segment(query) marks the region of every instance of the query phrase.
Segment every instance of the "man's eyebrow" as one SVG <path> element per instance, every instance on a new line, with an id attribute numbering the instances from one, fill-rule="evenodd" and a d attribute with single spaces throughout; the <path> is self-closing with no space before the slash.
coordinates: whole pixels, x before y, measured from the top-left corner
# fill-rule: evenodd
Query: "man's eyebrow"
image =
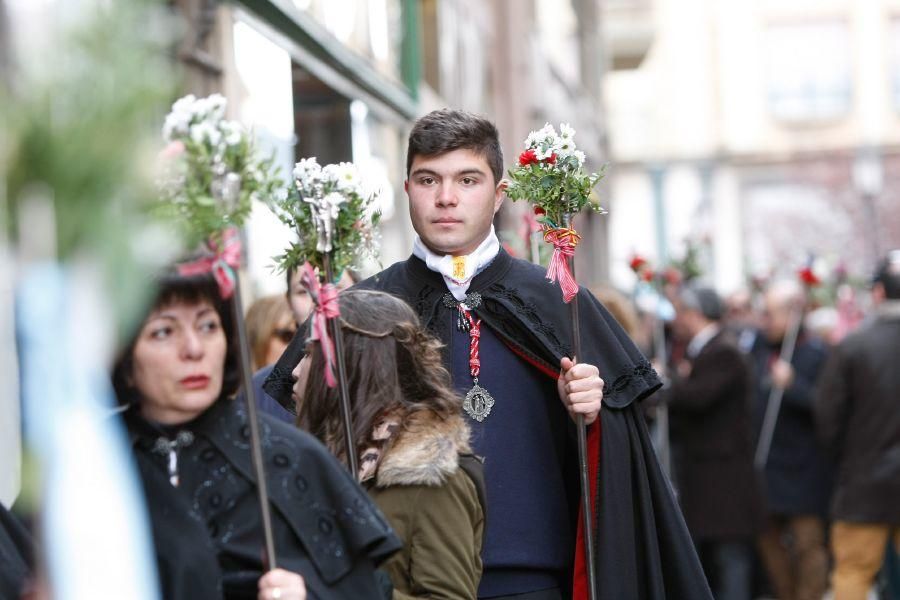
<path id="1" fill-rule="evenodd" d="M 414 170 L 410 173 L 410 177 L 421 175 L 426 175 L 439 176 L 436 172 L 430 169 L 421 167 Z"/>
<path id="2" fill-rule="evenodd" d="M 484 170 L 474 167 L 470 167 L 459 170 L 451 175 L 457 177 L 465 175 L 487 175 Z M 420 167 L 410 173 L 410 177 L 422 175 L 429 175 L 439 177 L 440 175 L 435 171 L 428 168 Z"/>

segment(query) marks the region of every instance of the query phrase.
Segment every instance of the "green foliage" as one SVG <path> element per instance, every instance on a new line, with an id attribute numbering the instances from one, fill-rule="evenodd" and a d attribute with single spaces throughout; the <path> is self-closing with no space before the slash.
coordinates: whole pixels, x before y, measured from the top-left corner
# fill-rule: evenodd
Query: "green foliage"
<path id="1" fill-rule="evenodd" d="M 14 247 L 45 240 L 58 261 L 91 260 L 102 266 L 122 318 L 138 306 L 146 274 L 134 266 L 138 256 L 159 255 L 135 245 L 148 225 L 145 211 L 156 198 L 152 178 L 153 128 L 174 90 L 167 48 L 171 40 L 159 37 L 166 14 L 161 2 L 135 0 L 101 4 L 73 29 L 47 31 L 39 61 L 28 55 L 19 55 L 18 69 L 9 74 L 12 85 L 0 89 L 0 182 L 5 183 L 5 206 L 0 205 L 0 218 Z M 53 220 L 42 224 L 39 230 L 20 230 L 21 214 L 37 196 L 53 208 Z"/>
<path id="2" fill-rule="evenodd" d="M 283 254 L 275 257 L 278 270 L 297 269 L 308 261 L 324 277 L 326 253 L 330 259 L 334 283 L 338 282 L 345 269 L 359 268 L 363 259 L 377 255 L 374 233 L 381 214 L 373 210 L 375 196 L 364 193 L 359 181 L 359 176 L 352 164 L 344 163 L 320 167 L 312 157 L 299 162 L 294 172 L 295 180 L 286 197 L 272 201 L 270 207 L 281 221 L 297 233 L 298 237 Z M 330 229 L 331 251 L 327 250 L 326 240 Z"/>
<path id="3" fill-rule="evenodd" d="M 161 200 L 157 212 L 172 219 L 192 245 L 219 237 L 224 229 L 241 227 L 251 212 L 253 198 L 268 204 L 283 184 L 278 176 L 273 157 L 259 158 L 251 136 L 238 123 L 223 120 L 226 100 L 220 94 L 198 99 L 191 95 L 177 101 L 167 118 L 163 133 L 170 145 L 161 153 L 164 164 L 161 185 Z"/>
<path id="4" fill-rule="evenodd" d="M 586 207 L 598 213 L 606 212 L 596 200 L 593 189 L 605 174 L 605 167 L 594 173 L 587 173 L 583 166 L 585 158 L 583 153 L 577 150 L 574 143 L 574 130 L 566 124 L 561 125 L 561 134 L 557 135 L 553 127 L 548 124 L 540 130 L 530 133 L 525 143 L 526 149 L 519 157 L 517 166 L 509 170 L 510 184 L 505 193 L 514 201 L 525 200 L 533 205 L 539 221 L 544 225 L 551 228 L 563 226 L 569 217 L 580 212 Z"/>
<path id="5" fill-rule="evenodd" d="M 580 166 L 569 164 L 574 162 L 574 156 L 557 162 L 563 163 L 562 167 L 537 163 L 518 167 L 509 171 L 511 183 L 506 192 L 511 200 L 525 200 L 542 209 L 545 213 L 542 220 L 546 222 L 552 227 L 562 226 L 566 215 L 579 213 L 586 207 L 595 212 L 604 213 L 605 211 L 592 197 L 592 190 L 603 177 L 605 169 L 598 173 L 587 174 Z"/>

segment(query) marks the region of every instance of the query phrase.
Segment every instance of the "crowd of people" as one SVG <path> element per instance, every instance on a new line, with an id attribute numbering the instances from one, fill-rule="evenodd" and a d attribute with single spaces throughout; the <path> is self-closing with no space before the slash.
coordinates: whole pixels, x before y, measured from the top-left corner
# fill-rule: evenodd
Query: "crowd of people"
<path id="1" fill-rule="evenodd" d="M 854 331 L 835 336 L 833 328 L 816 333 L 808 316 L 816 314 L 800 281 L 773 281 L 754 298 L 744 293 L 722 300 L 711 288 L 689 285 L 670 290 L 676 318 L 671 322 L 667 371 L 670 384 L 662 395 L 669 409 L 674 481 L 684 515 L 717 598 L 742 599 L 768 594 L 778 599 L 821 600 L 830 588 L 837 599 L 867 599 L 871 590 L 878 590 L 881 598 L 900 597 L 895 561 L 900 542 L 900 377 L 893 365 L 900 347 L 900 252 L 894 251 L 878 265 L 871 283 L 871 311 Z M 766 422 L 775 423 L 770 435 L 765 435 Z"/>
<path id="2" fill-rule="evenodd" d="M 504 198 L 503 161 L 495 125 L 465 112 L 441 109 L 418 120 L 409 137 L 406 190 L 416 239 L 410 257 L 361 282 L 347 272 L 338 299 L 351 418 L 349 447 L 337 389 L 326 382 L 329 358 L 308 317 L 317 308 L 296 271 L 286 273 L 286 295 L 263 299 L 249 310 L 246 323 L 257 373 L 250 382 L 261 414 L 260 440 L 266 480 L 260 482 L 252 465 L 249 416 L 243 399 L 230 301 L 223 300 L 212 275 L 181 275 L 172 269 L 158 276 L 152 307 L 114 365 L 112 378 L 146 501 L 164 598 L 395 598 L 558 600 L 564 599 L 749 599 L 765 587 L 780 600 L 822 599 L 830 583 L 837 600 L 863 599 L 900 539 L 900 372 L 891 362 L 900 351 L 900 252 L 882 262 L 872 286 L 874 307 L 870 320 L 832 347 L 801 329 L 787 353 L 803 291 L 788 283 L 772 284 L 758 300 L 759 311 L 731 309 L 710 289 L 687 284 L 668 290 L 676 315 L 668 325 L 667 360 L 653 366 L 640 349 L 640 320 L 615 292 L 578 290 L 578 323 L 541 267 L 513 257 L 501 246 L 492 224 Z M 0 591 L 15 599 L 34 568 L 26 534 L 4 510 L 0 515 Z M 672 473 L 661 469 L 645 419 L 651 397 L 670 412 Z M 578 415 L 587 426 L 587 468 L 592 520 L 583 521 L 576 444 Z M 780 401 L 770 446 L 760 463 L 759 431 L 775 395 Z M 274 556 L 263 555 L 263 527 L 272 529 Z M 259 488 L 268 491 L 269 515 L 260 513 Z M 574 324 L 582 337 L 581 356 L 573 356 Z M 584 551 L 585 534 L 593 535 L 593 553 Z M 348 448 L 360 466 L 351 474 Z"/>

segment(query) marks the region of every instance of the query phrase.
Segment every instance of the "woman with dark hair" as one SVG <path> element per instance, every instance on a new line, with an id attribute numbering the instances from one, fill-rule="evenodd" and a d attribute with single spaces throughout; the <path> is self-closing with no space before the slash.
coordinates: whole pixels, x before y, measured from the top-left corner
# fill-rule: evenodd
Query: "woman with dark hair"
<path id="1" fill-rule="evenodd" d="M 476 597 L 483 564 L 480 556 L 485 517 L 482 463 L 471 454 L 468 425 L 461 415 L 462 400 L 453 392 L 448 371 L 442 366 L 439 342 L 423 330 L 414 311 L 404 302 L 386 293 L 350 289 L 339 294 L 340 316 L 351 401 L 354 440 L 360 467 L 358 476 L 405 545 L 402 551 L 386 562 L 384 567 L 394 584 L 394 600 L 424 597 L 468 600 Z M 342 462 L 347 462 L 337 389 L 326 386 L 324 375 L 325 361 L 318 342 L 309 342 L 306 355 L 294 371 L 299 424 L 321 440 Z"/>
<path id="2" fill-rule="evenodd" d="M 164 598 L 168 599 L 221 598 L 378 598 L 380 593 L 374 567 L 400 547 L 386 522 L 351 476 L 315 439 L 293 427 L 261 415 L 261 441 L 271 505 L 277 569 L 267 570 L 262 561 L 263 538 L 255 475 L 251 465 L 249 427 L 244 406 L 231 399 L 239 384 L 236 338 L 233 334 L 230 304 L 222 300 L 213 277 L 166 275 L 159 280 L 156 298 L 138 333 L 116 364 L 112 379 L 120 402 L 126 406 L 125 420 L 146 494 Z"/>

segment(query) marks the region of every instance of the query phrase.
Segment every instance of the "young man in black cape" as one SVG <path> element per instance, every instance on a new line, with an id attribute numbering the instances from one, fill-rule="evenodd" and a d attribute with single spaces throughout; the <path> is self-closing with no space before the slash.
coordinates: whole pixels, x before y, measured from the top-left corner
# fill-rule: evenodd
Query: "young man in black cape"
<path id="1" fill-rule="evenodd" d="M 441 109 L 421 118 L 410 133 L 406 185 L 412 222 L 418 234 L 411 257 L 357 285 L 391 292 L 409 302 L 432 333 L 445 343 L 445 363 L 459 392 L 466 395 L 464 408 L 470 418 L 473 449 L 484 458 L 487 489 L 487 523 L 483 553 L 484 571 L 478 598 L 514 598 L 521 600 L 588 598 L 578 515 L 579 492 L 572 415 L 579 412 L 590 425 L 588 439 L 599 599 L 710 599 L 711 595 L 680 512 L 659 467 L 638 404 L 661 385 L 653 369 L 607 311 L 584 288 L 579 291 L 583 356 L 573 365 L 570 314 L 558 287 L 547 282 L 543 268 L 513 258 L 501 249 L 491 223 L 503 200 L 502 157 L 495 125 L 465 112 Z M 280 361 L 296 364 L 303 350 L 299 335 Z"/>

